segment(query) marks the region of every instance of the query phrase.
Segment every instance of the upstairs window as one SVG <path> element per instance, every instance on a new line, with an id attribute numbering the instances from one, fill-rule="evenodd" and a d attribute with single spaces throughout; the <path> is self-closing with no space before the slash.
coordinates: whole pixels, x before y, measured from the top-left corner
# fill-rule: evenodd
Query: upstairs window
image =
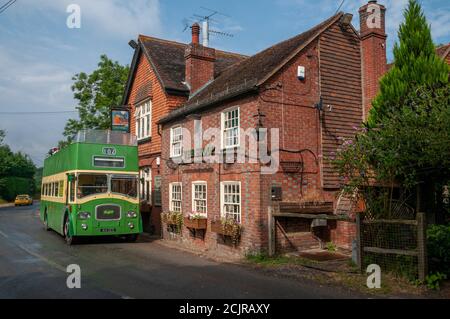
<path id="1" fill-rule="evenodd" d="M 224 149 L 238 147 L 240 144 L 240 112 L 239 108 L 235 108 L 221 113 L 221 121 L 222 143 L 222 148 Z"/>
<path id="2" fill-rule="evenodd" d="M 150 100 L 136 107 L 135 116 L 136 126 L 135 131 L 136 129 L 136 135 L 138 140 L 146 139 L 151 137 L 151 123 L 152 107 L 152 103 Z"/>
<path id="3" fill-rule="evenodd" d="M 182 132 L 182 127 L 180 126 L 176 126 L 178 127 L 171 128 L 170 135 L 170 156 L 173 157 L 180 157 L 182 154 L 182 139 L 183 141 Z"/>

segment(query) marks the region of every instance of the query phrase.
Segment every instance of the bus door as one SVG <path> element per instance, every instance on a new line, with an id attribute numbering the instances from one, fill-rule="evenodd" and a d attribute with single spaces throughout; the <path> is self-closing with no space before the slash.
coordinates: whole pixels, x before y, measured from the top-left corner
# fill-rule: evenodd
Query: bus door
<path id="1" fill-rule="evenodd" d="M 67 184 L 68 186 L 66 190 L 66 206 L 69 204 L 74 202 L 75 198 L 75 185 L 76 179 L 75 175 L 71 174 L 68 174 L 67 177 Z"/>

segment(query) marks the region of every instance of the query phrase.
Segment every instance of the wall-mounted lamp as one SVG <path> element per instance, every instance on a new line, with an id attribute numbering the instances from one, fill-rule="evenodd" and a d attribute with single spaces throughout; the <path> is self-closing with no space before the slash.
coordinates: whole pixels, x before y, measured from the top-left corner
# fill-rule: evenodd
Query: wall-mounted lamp
<path id="1" fill-rule="evenodd" d="M 161 159 L 162 158 L 158 157 L 156 159 L 156 164 L 158 167 L 159 168 L 161 163 Z"/>
<path id="2" fill-rule="evenodd" d="M 134 40 L 130 40 L 129 43 L 128 43 L 131 48 L 136 49 L 138 46 L 137 42 Z"/>
<path id="3" fill-rule="evenodd" d="M 353 15 L 349 13 L 345 13 L 341 18 L 340 21 L 340 25 L 344 27 L 346 27 L 350 25 L 352 21 L 353 17 Z"/>

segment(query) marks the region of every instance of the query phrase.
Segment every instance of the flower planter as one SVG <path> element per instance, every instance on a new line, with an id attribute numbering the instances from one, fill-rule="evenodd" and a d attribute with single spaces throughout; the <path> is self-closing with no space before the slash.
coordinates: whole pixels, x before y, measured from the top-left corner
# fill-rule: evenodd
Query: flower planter
<path id="1" fill-rule="evenodd" d="M 242 230 L 241 225 L 224 224 L 223 225 L 221 221 L 212 221 L 211 224 L 211 231 L 225 237 L 229 237 L 231 239 L 233 246 L 237 246 L 240 240 Z"/>
<path id="2" fill-rule="evenodd" d="M 207 219 L 201 218 L 203 219 L 190 219 L 189 217 L 185 217 L 184 220 L 184 225 L 188 228 L 198 230 L 206 230 L 207 228 Z"/>
<path id="3" fill-rule="evenodd" d="M 233 230 L 231 225 L 227 225 L 223 226 L 221 222 L 222 221 L 212 221 L 211 224 L 211 231 L 215 233 L 220 234 L 224 236 L 233 236 Z"/>

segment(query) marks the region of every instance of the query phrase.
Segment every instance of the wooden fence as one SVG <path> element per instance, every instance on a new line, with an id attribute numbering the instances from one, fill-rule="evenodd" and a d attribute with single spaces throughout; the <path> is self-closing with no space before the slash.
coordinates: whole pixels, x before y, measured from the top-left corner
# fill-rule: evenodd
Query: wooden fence
<path id="1" fill-rule="evenodd" d="M 415 219 L 408 220 L 392 219 L 365 219 L 363 214 L 357 214 L 356 222 L 357 232 L 357 252 L 358 266 L 362 272 L 370 264 L 377 264 L 384 270 L 406 275 L 412 279 L 415 277 L 422 281 L 424 280 L 427 274 L 427 258 L 425 228 L 426 230 L 425 213 L 418 213 Z"/>

